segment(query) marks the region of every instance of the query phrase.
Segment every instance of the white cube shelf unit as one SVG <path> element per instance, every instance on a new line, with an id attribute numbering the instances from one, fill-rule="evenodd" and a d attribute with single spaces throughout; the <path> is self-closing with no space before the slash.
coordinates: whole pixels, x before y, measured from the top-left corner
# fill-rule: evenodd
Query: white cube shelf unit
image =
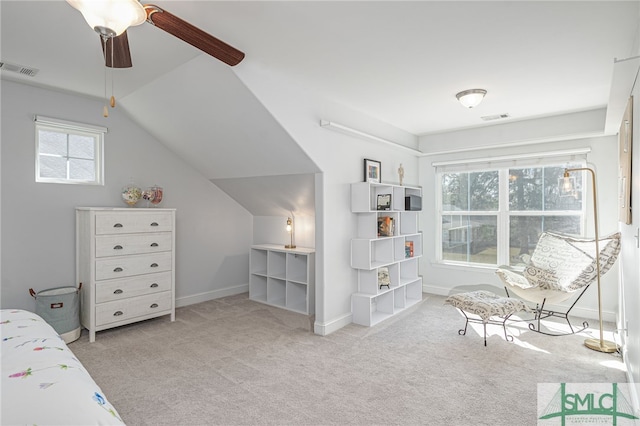
<path id="1" fill-rule="evenodd" d="M 422 234 L 419 230 L 419 210 L 405 210 L 405 196 L 422 197 L 421 187 L 404 186 L 388 184 L 361 182 L 351 184 L 351 210 L 357 217 L 356 237 L 351 240 L 351 266 L 358 270 L 358 292 L 352 295 L 352 314 L 354 323 L 366 326 L 372 326 L 417 303 L 422 300 L 422 278 L 419 274 L 418 262 L 423 253 Z M 378 210 L 378 195 L 384 196 L 391 195 L 391 201 L 389 210 Z M 389 273 L 389 286 L 379 286 L 378 275 L 380 268 L 386 268 Z M 379 222 L 381 217 L 388 218 L 382 221 L 393 224 L 388 236 L 379 235 Z"/>
<path id="2" fill-rule="evenodd" d="M 314 287 L 315 269 L 315 250 L 308 248 L 287 249 L 283 246 L 271 244 L 251 245 L 250 260 L 249 298 L 252 300 L 303 314 L 311 315 L 315 313 L 315 291 Z"/>

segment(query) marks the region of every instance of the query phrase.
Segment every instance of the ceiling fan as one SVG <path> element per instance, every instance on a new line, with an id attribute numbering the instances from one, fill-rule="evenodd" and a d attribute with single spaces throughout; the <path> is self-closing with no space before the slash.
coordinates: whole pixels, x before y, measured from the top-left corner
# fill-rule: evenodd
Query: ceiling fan
<path id="1" fill-rule="evenodd" d="M 176 16 L 157 6 L 151 4 L 143 5 L 136 0 L 65 0 L 73 7 L 81 12 L 87 22 L 100 36 L 107 67 L 118 68 L 128 68 L 132 66 L 132 62 L 126 30 L 130 26 L 140 25 L 145 21 L 161 29 L 229 65 L 234 66 L 241 62 L 245 56 L 243 52 L 218 39 Z"/>

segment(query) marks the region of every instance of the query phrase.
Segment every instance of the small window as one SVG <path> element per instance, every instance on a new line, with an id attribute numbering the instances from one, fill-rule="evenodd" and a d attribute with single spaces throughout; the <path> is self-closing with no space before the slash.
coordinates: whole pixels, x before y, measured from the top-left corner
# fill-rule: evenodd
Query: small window
<path id="1" fill-rule="evenodd" d="M 36 116 L 36 182 L 99 185 L 103 185 L 103 141 L 107 128 Z"/>

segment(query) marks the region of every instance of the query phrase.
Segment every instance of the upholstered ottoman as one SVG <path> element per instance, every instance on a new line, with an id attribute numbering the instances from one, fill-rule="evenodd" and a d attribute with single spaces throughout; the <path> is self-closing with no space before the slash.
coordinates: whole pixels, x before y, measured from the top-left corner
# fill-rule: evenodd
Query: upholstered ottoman
<path id="1" fill-rule="evenodd" d="M 470 322 L 482 323 L 484 328 L 484 344 L 486 347 L 486 324 L 492 324 L 503 325 L 505 337 L 506 341 L 513 341 L 513 337 L 507 334 L 506 323 L 510 316 L 517 312 L 522 311 L 532 312 L 532 310 L 521 300 L 505 297 L 501 297 L 491 292 L 482 290 L 470 292 L 462 293 L 449 296 L 444 303 L 451 305 L 459 309 L 466 318 L 465 327 L 457 332 L 461 335 L 465 335 L 469 321 Z M 480 319 L 469 317 L 468 314 L 474 314 L 480 317 Z M 501 321 L 491 319 L 491 317 L 501 317 Z"/>

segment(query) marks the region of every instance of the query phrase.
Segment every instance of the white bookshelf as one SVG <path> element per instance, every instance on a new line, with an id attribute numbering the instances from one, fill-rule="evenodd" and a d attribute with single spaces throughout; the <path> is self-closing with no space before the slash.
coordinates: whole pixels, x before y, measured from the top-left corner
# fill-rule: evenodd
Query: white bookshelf
<path id="1" fill-rule="evenodd" d="M 422 300 L 422 278 L 419 274 L 418 262 L 423 252 L 422 234 L 419 230 L 419 210 L 405 210 L 405 197 L 410 195 L 422 197 L 422 190 L 418 187 L 361 182 L 351 184 L 351 210 L 357 217 L 356 235 L 351 241 L 351 266 L 358 270 L 358 292 L 352 295 L 352 314 L 354 323 L 366 326 L 372 326 L 390 317 Z M 390 236 L 380 236 L 378 232 L 378 222 L 380 217 L 389 217 L 394 225 Z M 390 210 L 377 210 L 378 195 L 391 195 Z M 390 280 L 389 286 L 378 286 L 378 271 L 383 267 L 388 269 Z M 407 245 L 411 245 L 412 250 L 408 252 Z"/>
<path id="2" fill-rule="evenodd" d="M 315 249 L 303 248 L 287 249 L 283 246 L 270 244 L 252 245 L 250 253 L 250 269 L 249 296 L 251 300 L 296 312 L 310 315 L 315 313 L 315 292 L 314 288 L 315 266 Z"/>

